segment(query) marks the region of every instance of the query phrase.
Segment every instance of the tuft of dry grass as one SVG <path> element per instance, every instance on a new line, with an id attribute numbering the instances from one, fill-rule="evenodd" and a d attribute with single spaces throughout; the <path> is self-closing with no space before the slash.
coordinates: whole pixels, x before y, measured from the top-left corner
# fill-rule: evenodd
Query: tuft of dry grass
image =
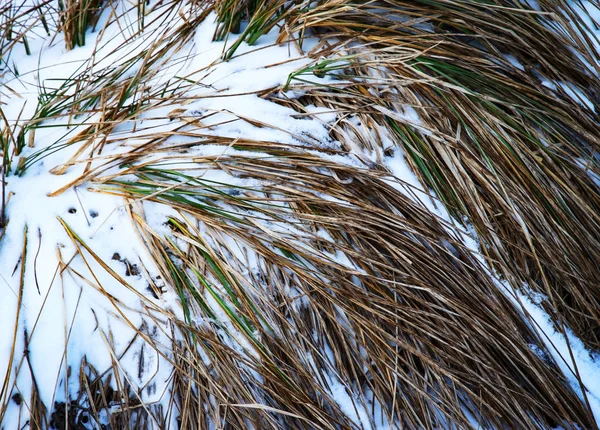
<path id="1" fill-rule="evenodd" d="M 322 2 L 306 13 L 301 5 L 289 12 L 288 30 L 337 39 L 337 44 L 314 52 L 314 57 L 337 57 L 336 51 L 345 52 L 349 60 L 327 72 L 351 82 L 342 88 L 313 88 L 305 100 L 295 103 L 301 111 L 303 102 L 326 106 L 343 114 L 356 113 L 373 132 L 357 132 L 345 119 L 340 121 L 341 128 L 353 138 L 384 157 L 402 149 L 422 182 L 431 189 L 453 215 L 474 227 L 492 267 L 516 289 L 526 284 L 529 289 L 545 295 L 544 307 L 551 314 L 559 331 L 569 328 L 593 350 L 600 348 L 598 287 L 600 191 L 598 187 L 598 118 L 594 108 L 598 100 L 597 55 L 585 23 L 577 17 L 570 2 L 541 2 L 539 12 L 517 2 L 426 1 L 418 2 L 386 1 L 376 5 L 370 2 Z M 408 104 L 420 117 L 418 125 L 407 121 L 402 109 Z M 385 130 L 395 145 L 384 145 L 376 130 Z M 345 133 L 332 131 L 338 138 Z"/>
<path id="2" fill-rule="evenodd" d="M 381 413 L 369 417 L 412 428 L 446 427 L 451 422 L 469 428 L 472 415 L 484 427 L 548 428 L 575 422 L 594 427 L 593 418 L 577 396 L 573 396 L 547 354 L 543 361 L 530 346 L 544 348 L 521 314 L 458 240 L 448 234 L 441 221 L 383 181 L 381 173 L 329 165 L 318 158 L 296 153 L 290 156 L 274 154 L 266 159 L 231 156 L 193 161 L 203 164 L 184 174 L 146 166 L 139 172 L 140 182 L 116 183 L 130 199 L 143 196 L 181 210 L 181 216 L 169 220 L 174 239 L 156 237 L 146 226 L 141 215 L 137 219 L 169 285 L 175 285 L 190 318 L 183 327 L 190 350 L 201 349 L 204 362 L 195 362 L 195 370 L 177 373 L 183 386 L 178 397 L 187 423 L 205 419 L 202 429 L 222 420 L 244 429 L 249 421 L 256 428 L 358 428 L 330 395 L 330 384 L 341 384 L 359 408 Z M 262 180 L 261 190 L 243 190 L 232 198 L 225 185 L 205 184 L 192 173 L 213 165 L 234 175 Z M 258 271 L 247 273 L 248 262 L 256 260 Z M 211 322 L 199 328 L 192 322 L 199 317 Z M 202 393 L 190 398 L 186 393 L 205 386 Z M 190 374 L 205 375 L 201 383 L 190 378 Z M 346 266 L 339 264 L 339 254 L 349 259 Z M 231 333 L 232 328 L 243 335 L 243 341 Z M 216 300 L 207 302 L 207 293 Z M 352 178 L 350 184 L 338 180 Z M 219 405 L 235 405 L 222 410 Z"/>
<path id="3" fill-rule="evenodd" d="M 103 0 L 59 0 L 58 4 L 61 12 L 61 29 L 64 36 L 65 44 L 67 50 L 72 50 L 75 46 L 85 46 L 85 37 L 89 26 L 94 26 L 97 19 L 103 8 Z"/>

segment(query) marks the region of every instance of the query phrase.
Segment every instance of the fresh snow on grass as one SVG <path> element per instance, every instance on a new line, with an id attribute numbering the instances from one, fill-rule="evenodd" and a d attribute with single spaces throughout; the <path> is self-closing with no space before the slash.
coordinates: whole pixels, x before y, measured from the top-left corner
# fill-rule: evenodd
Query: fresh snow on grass
<path id="1" fill-rule="evenodd" d="M 134 120 L 116 126 L 99 155 L 81 154 L 79 144 L 68 145 L 69 140 L 99 119 L 100 113 L 44 120 L 26 138 L 29 144 L 20 156 L 33 161 L 21 176 L 9 175 L 6 180 L 8 222 L 0 242 L 0 328 L 0 373 L 6 372 L 9 387 L 5 398 L 19 393 L 28 402 L 33 385 L 32 374 L 42 402 L 48 407 L 79 394 L 79 366 L 83 357 L 100 373 L 110 369 L 118 356 L 120 373 L 147 404 L 163 403 L 168 408 L 172 364 L 146 344 L 139 331 L 168 351 L 170 339 L 164 316 L 149 317 L 153 307 L 183 315 L 179 299 L 169 286 L 160 285 L 159 271 L 130 215 L 143 209 L 148 225 L 160 234 L 171 234 L 164 221 L 176 213 L 165 205 L 141 201 L 138 205 L 102 191 L 94 182 L 77 180 L 97 168 L 105 176 L 118 173 L 121 167 L 111 161 L 113 156 L 130 152 L 151 142 L 154 136 L 182 129 L 188 121 L 201 126 L 201 134 L 188 136 L 189 141 L 204 136 L 261 140 L 308 148 L 316 155 L 355 167 L 382 159 L 380 155 L 357 148 L 346 156 L 332 153 L 342 147 L 329 133 L 330 126 L 339 119 L 335 113 L 314 106 L 307 108 L 312 116 L 302 116 L 290 108 L 260 96 L 275 87 L 285 85 L 290 74 L 314 63 L 305 53 L 313 47 L 306 43 L 302 53 L 294 43 L 276 44 L 278 30 L 265 35 L 253 46 L 242 44 L 231 61 L 220 61 L 231 41 L 213 42 L 216 17 L 211 13 L 196 30 L 192 39 L 158 70 L 145 89 L 148 93 L 179 80 L 186 100 L 146 107 Z M 66 52 L 61 33 L 47 38 L 38 22 L 37 37 L 29 37 L 30 56 L 21 44 L 13 49 L 7 64 L 18 76 L 5 75 L 2 83 L 14 91 L 2 91 L 3 109 L 11 125 L 34 118 L 41 96 L 68 83 L 67 95 L 76 97 L 80 88 L 71 82 L 76 78 L 91 79 L 90 71 L 110 70 L 148 50 L 156 37 L 181 22 L 183 17 L 173 12 L 171 20 L 152 20 L 162 9 L 146 16 L 148 26 L 140 37 L 130 38 L 137 21 L 136 11 L 127 11 L 123 2 L 118 26 L 107 9 L 93 31 L 89 29 L 85 46 Z M 390 174 L 390 182 L 447 222 L 447 228 L 476 254 L 478 246 L 472 235 L 461 230 L 439 202 L 435 201 L 421 186 L 399 150 L 383 161 Z M 600 369 L 597 356 L 590 355 L 576 338 L 570 335 L 568 340 L 578 370 L 586 386 L 596 418 L 600 421 Z M 551 350 L 567 376 L 574 368 L 565 338 L 555 332 L 542 308 L 520 297 L 538 332 L 545 334 Z M 343 411 L 365 428 L 390 428 L 384 417 L 379 423 L 369 423 L 370 412 L 353 402 L 344 386 L 333 373 L 326 376 L 331 392 Z M 185 157 L 224 157 L 236 150 L 226 145 L 200 145 L 189 149 Z M 220 171 L 208 170 L 201 173 L 201 179 L 251 187 L 261 186 Z M 164 154 L 145 154 L 144 162 L 156 161 L 173 170 L 190 167 L 180 154 L 174 153 L 171 161 Z M 6 429 L 21 428 L 27 417 L 20 416 L 16 401 L 11 401 L 1 426 Z M 395 114 L 403 121 L 419 125 L 417 113 L 406 106 L 405 114 Z M 118 79 L 134 76 L 143 67 L 139 60 Z M 186 144 L 186 137 L 180 133 L 162 145 Z M 159 298 L 155 298 L 149 287 L 151 282 L 164 288 Z M 314 85 L 327 85 L 331 78 L 310 76 Z M 290 99 L 302 95 L 301 85 L 285 93 Z M 58 175 L 55 168 L 70 160 L 74 162 Z M 351 266 L 340 256 L 329 256 L 341 265 Z M 574 376 L 570 380 L 576 392 L 581 390 Z M 15 156 L 11 169 L 17 169 L 20 158 Z M 28 354 L 15 354 L 16 362 L 10 362 L 13 350 Z M 247 156 L 260 157 L 265 154 L 248 151 Z M 241 349 L 247 353 L 253 347 L 247 344 Z M 579 96 L 561 84 L 574 97 Z"/>
<path id="2" fill-rule="evenodd" d="M 36 129 L 33 143 L 21 156 L 44 155 L 22 175 L 7 177 L 7 192 L 10 196 L 6 214 L 9 222 L 3 234 L 0 250 L 3 299 L 0 303 L 0 326 L 5 334 L 0 337 L 0 369 L 8 369 L 10 394 L 20 393 L 23 399 L 29 399 L 32 382 L 27 366 L 31 365 L 42 403 L 48 406 L 79 394 L 78 367 L 83 357 L 100 372 L 111 368 L 113 356 L 119 357 L 123 375 L 147 403 L 168 402 L 171 365 L 137 336 L 133 326 L 167 345 L 167 337 L 146 324 L 160 324 L 160 320 L 151 322 L 143 314 L 149 303 L 181 313 L 177 298 L 167 287 L 160 299 L 154 299 L 149 291 L 147 278 L 156 278 L 157 270 L 131 221 L 123 198 L 100 193 L 87 181 L 54 195 L 95 165 L 75 164 L 62 174 L 53 174 L 51 170 L 77 155 L 78 145 L 72 145 L 54 152 L 44 152 L 66 142 L 98 117 L 61 118 L 44 121 Z M 203 134 L 280 142 L 290 145 L 335 146 L 328 136 L 327 122 L 335 120 L 335 115 L 323 113 L 321 121 L 295 118 L 297 112 L 259 97 L 261 91 L 285 84 L 289 74 L 312 62 L 294 46 L 273 44 L 277 34 L 264 36 L 255 46 L 241 45 L 235 58 L 228 62 L 219 61 L 226 47 L 226 42 L 212 42 L 216 19 L 213 14 L 207 18 L 172 66 L 159 71 L 153 83 L 157 87 L 176 76 L 184 76 L 187 82 L 193 82 L 186 95 L 194 102 L 145 110 L 134 124 L 125 124 L 114 130 L 121 143 L 106 145 L 99 163 L 145 143 L 153 134 L 173 130 L 181 126 L 181 121 L 167 118 L 170 112 L 177 111 L 180 117 L 202 117 Z M 10 61 L 18 70 L 18 75 L 4 80 L 20 97 L 4 97 L 3 108 L 12 124 L 19 118 L 24 121 L 34 116 L 40 94 L 56 89 L 88 70 L 114 66 L 144 52 L 153 41 L 143 37 L 128 41 L 125 32 L 114 22 L 101 32 L 87 32 L 86 46 L 65 52 L 62 36 L 29 40 L 32 55 L 27 55 L 21 46 L 12 51 Z M 169 212 L 165 206 L 145 203 L 149 224 L 160 232 Z M 19 415 L 16 402 L 11 402 L 3 423 L 3 428 L 20 428 L 26 418 Z M 225 155 L 232 150 L 228 147 L 206 145 L 195 148 L 193 156 Z M 12 349 L 25 350 L 23 331 L 28 333 L 28 362 L 9 363 Z M 71 237 L 65 226 L 78 235 L 97 256 L 97 260 Z M 210 171 L 203 179 L 232 181 L 236 179 Z M 16 340 L 12 336 L 21 292 L 22 296 Z M 135 22 L 135 11 L 121 17 L 120 23 Z M 343 402 L 349 401 L 341 388 L 335 388 Z M 109 12 L 105 12 L 97 27 L 102 28 Z M 275 124 L 281 128 L 260 127 L 261 123 Z M 28 240 L 26 255 L 22 254 L 24 240 Z M 67 94 L 76 95 L 77 88 L 71 87 Z M 19 274 L 25 264 L 22 286 Z"/>

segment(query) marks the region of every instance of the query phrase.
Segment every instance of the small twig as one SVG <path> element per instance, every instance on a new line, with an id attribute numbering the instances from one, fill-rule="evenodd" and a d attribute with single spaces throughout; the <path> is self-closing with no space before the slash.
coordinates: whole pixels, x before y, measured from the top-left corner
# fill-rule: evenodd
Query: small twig
<path id="1" fill-rule="evenodd" d="M 37 274 L 37 261 L 41 247 L 41 241 L 42 237 L 41 230 L 38 226 L 38 248 L 36 254 L 34 258 L 34 278 L 37 290 L 39 295 L 41 295 L 39 285 Z"/>
<path id="2" fill-rule="evenodd" d="M 2 170 L 1 186 L 2 190 L 2 196 L 0 219 L 0 228 L 4 228 L 6 224 L 5 213 L 6 200 L 5 195 L 5 170 L 6 157 L 3 157 Z"/>
<path id="3" fill-rule="evenodd" d="M 78 193 L 79 193 L 77 187 L 74 187 L 74 191 L 81 208 L 85 217 L 88 226 L 91 226 L 91 224 L 89 219 L 86 213 L 86 211 L 84 207 L 80 197 Z"/>

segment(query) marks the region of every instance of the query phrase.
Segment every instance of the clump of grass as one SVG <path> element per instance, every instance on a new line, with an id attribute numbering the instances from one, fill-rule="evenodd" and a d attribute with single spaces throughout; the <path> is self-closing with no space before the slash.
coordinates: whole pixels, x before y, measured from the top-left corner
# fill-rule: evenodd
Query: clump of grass
<path id="1" fill-rule="evenodd" d="M 70 50 L 78 46 L 84 46 L 87 32 L 89 27 L 94 25 L 98 17 L 102 11 L 105 4 L 103 0 L 59 0 L 58 4 L 61 15 L 61 29 L 64 36 L 66 49 Z"/>
<path id="2" fill-rule="evenodd" d="M 174 348 L 185 370 L 176 372 L 182 419 L 200 427 L 224 420 L 242 426 L 248 422 L 258 428 L 357 428 L 326 387 L 338 381 L 360 409 L 380 404 L 382 415 L 371 419 L 417 428 L 435 428 L 451 422 L 468 427 L 470 413 L 486 428 L 506 426 L 541 428 L 578 423 L 593 425 L 591 414 L 567 386 L 547 353 L 544 361 L 529 348 L 532 343 L 545 350 L 520 313 L 461 244 L 446 231 L 443 222 L 382 181 L 384 173 L 341 166 L 311 155 L 296 152 L 287 156 L 263 144 L 261 151 L 270 155 L 250 159 L 244 156 L 197 157 L 188 169 L 168 170 L 174 148 L 165 148 L 164 168 L 153 151 L 153 166 L 143 162 L 144 154 L 122 172 L 128 177 L 135 173 L 137 180 L 119 180 L 112 175 L 97 180 L 111 187 L 105 190 L 131 199 L 157 201 L 181 212 L 169 221 L 172 233 L 165 237 L 157 236 L 140 215 L 134 216 L 168 285 L 173 285 L 180 298 L 186 319 L 176 323 L 183 337 Z M 220 168 L 232 175 L 232 183 L 216 183 L 203 179 L 205 171 Z M 262 181 L 260 188 L 236 185 L 236 177 Z M 192 361 L 196 350 L 210 361 Z M 349 260 L 345 266 L 332 256 L 342 254 Z M 233 405 L 224 412 L 219 404 Z M 349 183 L 334 178 L 353 178 Z M 193 324 L 200 318 L 206 325 Z M 433 271 L 429 261 L 437 262 Z"/>
<path id="3" fill-rule="evenodd" d="M 23 2 L 19 3 L 15 3 L 11 1 L 3 2 L 0 6 L 0 78 L 3 78 L 11 68 L 13 75 L 18 76 L 18 69 L 13 63 L 12 68 L 9 61 L 13 48 L 19 44 L 22 44 L 27 55 L 31 55 L 31 52 L 28 39 L 28 35 L 40 22 L 43 29 L 47 35 L 51 35 L 51 28 L 45 15 L 50 7 L 51 0 L 47 0 L 33 4 Z"/>
<path id="4" fill-rule="evenodd" d="M 546 296 L 545 305 L 561 333 L 569 326 L 592 350 L 600 349 L 600 317 L 597 294 L 600 235 L 599 228 L 600 191 L 593 178 L 598 172 L 597 114 L 587 104 L 596 105 L 599 88 L 594 65 L 598 55 L 584 31 L 587 27 L 567 2 L 542 3 L 539 11 L 511 1 L 478 2 L 416 2 L 388 1 L 375 10 L 370 3 L 321 2 L 309 11 L 290 15 L 289 29 L 334 38 L 354 59 L 344 78 L 356 81 L 339 89 L 314 88 L 308 100 L 345 112 L 358 112 L 366 122 L 386 130 L 397 146 L 404 151 L 422 182 L 433 190 L 454 216 L 473 225 L 492 266 L 517 289 L 523 286 Z M 412 124 L 402 118 L 403 105 L 409 105 L 418 113 L 420 124 Z M 316 52 L 315 56 L 338 56 L 330 48 Z M 562 83 L 567 83 L 581 98 L 570 96 Z M 393 152 L 393 148 L 377 148 L 378 153 Z M 375 131 L 373 136 L 359 139 L 377 142 Z"/>
<path id="5" fill-rule="evenodd" d="M 132 122 L 148 108 L 156 108 L 159 104 L 172 103 L 179 99 L 183 99 L 185 91 L 191 84 L 177 78 L 149 92 L 146 84 L 157 76 L 165 65 L 170 63 L 177 51 L 189 41 L 196 26 L 205 18 L 209 11 L 200 6 L 190 9 L 184 22 L 163 32 L 155 30 L 146 34 L 148 39 L 147 48 L 117 65 L 104 63 L 90 74 L 89 70 L 94 68 L 97 56 L 111 57 L 128 56 L 130 47 L 127 43 L 107 53 L 102 40 L 96 48 L 96 55 L 70 77 L 64 80 L 55 88 L 41 88 L 35 113 L 31 119 L 22 122 L 16 136 L 15 153 L 19 155 L 38 128 L 50 127 L 63 128 L 64 124 L 44 124 L 53 120 L 65 121 L 72 125 L 78 125 L 85 122 L 86 126 L 75 135 L 69 130 L 53 144 L 34 152 L 22 159 L 14 172 L 20 176 L 32 165 L 52 153 L 70 145 L 79 144 L 79 149 L 71 162 L 85 154 L 101 153 L 107 138 L 120 123 Z M 178 11 L 167 4 L 158 6 L 159 15 L 149 24 L 168 23 Z M 73 164 L 67 161 L 57 173 L 63 173 Z M 128 42 L 136 41 L 136 34 L 127 38 Z M 91 121 L 99 115 L 100 119 Z"/>

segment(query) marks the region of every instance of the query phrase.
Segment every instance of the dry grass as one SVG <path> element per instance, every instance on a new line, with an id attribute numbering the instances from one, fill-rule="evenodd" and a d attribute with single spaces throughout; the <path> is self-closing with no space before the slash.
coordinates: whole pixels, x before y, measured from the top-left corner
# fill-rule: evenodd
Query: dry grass
<path id="1" fill-rule="evenodd" d="M 67 423 L 74 429 L 87 417 L 98 422 L 104 412 L 114 428 L 165 428 L 175 420 L 181 428 L 290 428 L 355 429 L 383 422 L 398 428 L 519 428 L 597 428 L 582 385 L 577 393 L 568 383 L 509 289 L 544 293 L 544 306 L 560 333 L 570 329 L 592 350 L 599 350 L 600 191 L 592 176 L 599 173 L 596 111 L 570 96 L 563 86 L 549 87 L 543 82 L 567 82 L 596 108 L 600 88 L 594 67 L 599 57 L 569 2 L 539 2 L 542 11 L 532 11 L 517 1 L 409 1 L 353 2 L 342 1 L 282 3 L 230 0 L 188 3 L 184 23 L 149 35 L 155 41 L 148 50 L 118 67 L 112 65 L 81 73 L 41 100 L 33 119 L 3 136 L 3 157 L 19 156 L 28 138 L 46 119 L 96 118 L 70 139 L 24 157 L 15 173 L 20 175 L 50 152 L 77 144 L 75 156 L 53 170 L 58 175 L 77 165 L 86 165 L 84 174 L 55 193 L 87 183 L 93 191 L 121 195 L 167 286 L 178 294 L 182 317 L 145 301 L 148 321 L 161 321 L 171 344 L 162 344 L 138 326 L 136 341 L 151 347 L 174 366 L 169 411 L 141 403 L 106 335 L 114 367 L 102 374 L 84 360 L 79 371 L 80 397 L 68 405 L 44 405 L 31 398 L 31 417 L 42 427 Z M 188 90 L 198 83 L 181 78 L 152 89 L 150 81 L 191 38 L 197 25 L 214 9 L 221 23 L 215 36 L 253 43 L 268 30 L 280 25 L 280 42 L 318 36 L 322 42 L 307 54 L 315 58 L 314 65 L 291 75 L 288 84 L 259 95 L 308 115 L 307 104 L 330 108 L 339 117 L 330 134 L 344 149 L 323 154 L 370 153 L 362 168 L 336 163 L 309 145 L 290 147 L 276 142 L 208 136 L 200 118 L 187 119 L 167 133 L 138 128 L 135 147 L 117 156 L 104 156 L 104 147 L 127 142 L 115 129 L 153 108 L 186 103 Z M 456 229 L 409 196 L 415 191 L 386 171 L 385 160 L 402 151 L 422 182 L 458 221 L 474 228 L 481 245 L 482 261 L 456 236 Z M 142 201 L 158 203 L 177 210 L 167 221 L 169 234 L 159 234 L 149 225 Z M 124 288 L 131 288 L 61 219 L 81 258 L 97 261 Z M 189 149 L 209 143 L 236 150 L 220 156 L 188 156 Z M 61 29 L 82 28 L 82 11 L 69 5 Z M 0 393 L 0 422 L 12 389 L 5 384 Z M 156 5 L 166 23 L 178 3 Z M 354 411 L 337 403 L 334 391 L 344 392 L 352 402 Z M 334 77 L 329 87 L 310 83 L 313 75 Z M 220 171 L 228 182 L 212 182 L 205 174 Z M 288 98 L 287 87 L 301 88 L 303 97 Z M 233 58 L 241 41 L 224 53 L 224 59 Z M 420 122 L 410 121 L 407 105 L 419 114 Z M 71 47 L 80 44 L 71 29 Z M 365 410 L 360 423 L 352 417 Z"/>
<path id="2" fill-rule="evenodd" d="M 59 7 L 61 11 L 61 29 L 64 35 L 66 49 L 70 50 L 77 46 L 85 46 L 85 36 L 89 26 L 94 27 L 96 21 L 102 10 L 103 1 L 99 0 L 66 0 L 66 2 L 59 0 Z"/>
<path id="3" fill-rule="evenodd" d="M 598 290 L 599 235 L 599 187 L 592 177 L 598 174 L 597 116 L 591 108 L 568 96 L 563 88 L 549 89 L 543 81 L 568 83 L 595 106 L 598 92 L 597 71 L 588 64 L 596 64 L 597 52 L 573 29 L 584 25 L 580 20 L 568 26 L 567 19 L 576 19 L 567 2 L 542 3 L 545 12 L 535 13 L 511 7 L 511 2 L 493 2 L 486 6 L 477 2 L 383 2 L 378 11 L 372 3 L 340 6 L 338 2 L 326 2 L 307 13 L 294 14 L 288 29 L 334 36 L 343 42 L 334 49 L 343 49 L 353 59 L 342 71 L 343 77 L 357 82 L 341 90 L 315 89 L 307 103 L 312 102 L 344 112 L 358 112 L 364 123 L 386 129 L 398 147 L 404 150 L 424 184 L 431 188 L 453 214 L 473 225 L 494 268 L 516 288 L 524 285 L 547 296 L 545 307 L 552 315 L 560 332 L 565 324 L 593 350 L 600 348 Z M 418 128 L 395 115 L 406 103 L 416 110 L 422 122 Z M 350 135 L 377 148 L 376 131 L 364 137 L 346 125 Z M 526 67 L 523 71 L 505 58 L 510 54 Z M 394 148 L 380 146 L 375 151 L 392 153 Z"/>
<path id="4" fill-rule="evenodd" d="M 258 178 L 265 184 L 260 191 L 244 190 L 234 197 L 214 185 L 187 179 L 182 185 L 181 174 L 147 167 L 140 172 L 140 182 L 124 184 L 124 191 L 131 199 L 143 195 L 181 210 L 181 216 L 170 221 L 174 236 L 183 240 L 185 247 L 147 232 L 147 241 L 169 284 L 176 286 L 189 314 L 215 322 L 202 329 L 183 327 L 190 345 L 181 352 L 189 361 L 187 349 L 201 348 L 211 363 L 197 363 L 197 371 L 209 380 L 201 384 L 191 379 L 188 370 L 179 374 L 183 393 L 205 386 L 204 393 L 181 398 L 182 411 L 195 410 L 182 418 L 194 424 L 199 419 L 215 422 L 224 420 L 238 428 L 246 428 L 247 419 L 257 428 L 355 428 L 327 391 L 330 378 L 338 378 L 359 405 L 369 410 L 378 403 L 386 420 L 412 428 L 446 427 L 450 422 L 469 427 L 468 413 L 478 418 L 484 427 L 546 428 L 571 422 L 594 427 L 594 422 L 577 397 L 572 397 L 551 361 L 542 361 L 529 345 L 541 345 L 516 309 L 457 240 L 449 235 L 439 220 L 382 181 L 381 174 L 329 165 L 312 156 L 275 154 L 267 160 L 234 156 L 194 161 L 213 164 L 235 176 Z M 216 342 L 215 331 L 225 337 L 232 326 L 246 338 L 237 349 L 227 344 L 235 340 Z M 219 411 L 217 405 L 259 405 L 284 411 L 286 415 L 264 408 L 234 407 Z M 291 236 L 284 227 L 269 231 L 263 220 L 295 227 Z M 346 255 L 350 265 L 342 267 L 332 256 Z M 221 307 L 215 311 L 206 300 L 207 291 Z M 247 273 L 248 262 L 257 259 L 258 272 Z M 285 202 L 282 208 L 267 207 L 266 202 Z M 226 313 L 228 322 L 219 322 L 218 314 Z M 137 219 L 142 230 L 146 230 L 142 215 Z M 205 418 L 198 411 L 214 408 Z M 353 178 L 349 185 L 335 178 Z M 285 292 L 293 287 L 294 297 Z M 197 178 L 191 171 L 185 177 Z"/>

